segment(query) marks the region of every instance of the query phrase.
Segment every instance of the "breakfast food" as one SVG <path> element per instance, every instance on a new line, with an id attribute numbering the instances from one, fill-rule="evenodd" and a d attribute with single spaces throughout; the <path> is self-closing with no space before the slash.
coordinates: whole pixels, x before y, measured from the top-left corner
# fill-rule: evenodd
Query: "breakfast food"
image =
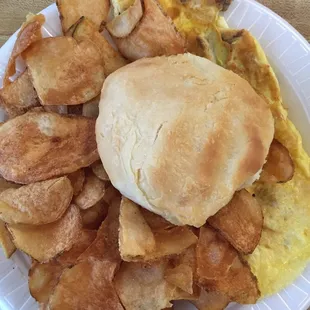
<path id="1" fill-rule="evenodd" d="M 171 309 L 174 300 L 187 300 L 201 310 L 222 310 L 231 302 L 250 305 L 281 288 L 292 281 L 309 260 L 309 194 L 310 158 L 303 149 L 300 136 L 284 110 L 277 80 L 260 46 L 247 30 L 230 29 L 219 12 L 226 9 L 231 1 L 127 0 L 95 0 L 88 2 L 77 0 L 57 0 L 64 36 L 41 39 L 41 30 L 45 16 L 29 16 L 19 32 L 4 78 L 4 86 L 0 91 L 0 104 L 10 118 L 0 125 L 0 243 L 9 258 L 17 248 L 32 258 L 28 281 L 31 295 L 39 302 L 41 309 L 83 309 L 152 310 Z M 27 66 L 24 72 L 19 72 L 17 58 Z"/>
<path id="2" fill-rule="evenodd" d="M 274 133 L 273 120 L 268 106 L 251 88 L 246 82 L 234 74 L 219 67 L 208 60 L 189 54 L 174 56 L 142 59 L 120 69 L 108 77 L 103 87 L 100 105 L 100 113 L 96 125 L 96 134 L 99 154 L 112 183 L 122 194 L 151 211 L 161 215 L 173 223 L 179 225 L 190 225 L 199 227 L 205 223 L 208 217 L 212 216 L 230 201 L 235 191 L 250 185 L 256 180 L 266 158 Z M 156 76 L 156 80 L 149 79 L 148 76 Z"/>

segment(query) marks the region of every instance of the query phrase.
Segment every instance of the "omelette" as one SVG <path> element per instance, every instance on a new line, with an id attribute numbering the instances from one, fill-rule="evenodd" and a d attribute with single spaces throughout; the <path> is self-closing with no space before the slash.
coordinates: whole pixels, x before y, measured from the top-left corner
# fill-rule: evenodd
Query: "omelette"
<path id="1" fill-rule="evenodd" d="M 218 13 L 228 5 L 227 1 L 203 0 L 190 1 L 168 0 L 159 0 L 166 14 L 172 18 L 177 29 L 186 37 L 188 51 L 206 57 L 227 69 L 231 70 L 247 80 L 260 96 L 262 96 L 269 105 L 275 120 L 275 138 L 283 144 L 289 151 L 295 165 L 294 177 L 288 182 L 283 184 L 279 183 L 269 184 L 257 182 L 248 189 L 256 198 L 262 206 L 264 217 L 264 224 L 261 239 L 259 244 L 253 253 L 245 257 L 249 263 L 253 272 L 256 276 L 263 297 L 277 292 L 295 280 L 307 265 L 310 255 L 310 158 L 303 148 L 301 136 L 294 125 L 289 119 L 287 111 L 284 109 L 279 86 L 276 76 L 258 42 L 248 31 L 229 29 L 224 19 Z"/>

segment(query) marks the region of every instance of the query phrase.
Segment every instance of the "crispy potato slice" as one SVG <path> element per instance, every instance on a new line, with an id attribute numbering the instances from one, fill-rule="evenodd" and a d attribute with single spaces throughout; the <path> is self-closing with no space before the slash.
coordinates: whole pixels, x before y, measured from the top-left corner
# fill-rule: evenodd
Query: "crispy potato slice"
<path id="1" fill-rule="evenodd" d="M 13 224 L 8 225 L 8 229 L 12 236 L 12 240 L 16 247 L 35 259 L 40 262 L 44 262 L 48 261 L 60 253 L 70 249 L 81 233 L 82 225 L 80 213 L 78 207 L 71 205 L 70 207 L 61 219 L 53 223 L 42 225 L 35 225 Z"/>
<path id="2" fill-rule="evenodd" d="M 149 210 L 142 208 L 140 208 L 140 212 L 141 212 L 145 220 L 148 224 L 154 233 L 156 231 L 167 230 L 174 227 L 176 226 L 172 224 L 162 217 L 161 216 L 149 211 Z"/>
<path id="3" fill-rule="evenodd" d="M 230 302 L 228 297 L 222 294 L 214 292 L 206 292 L 205 290 L 201 289 L 200 294 L 198 299 L 190 302 L 196 306 L 198 310 L 223 310 L 228 306 L 229 302 Z"/>
<path id="4" fill-rule="evenodd" d="M 72 37 L 52 37 L 43 39 L 34 43 L 23 53 L 27 66 L 40 101 L 42 105 L 73 105 L 85 103 L 95 97 L 100 93 L 105 77 L 101 54 L 93 43 L 89 41 L 77 43 Z"/>
<path id="5" fill-rule="evenodd" d="M 170 18 L 165 16 L 156 0 L 144 0 L 144 10 L 143 17 L 132 32 L 126 38 L 115 38 L 115 42 L 120 52 L 128 59 L 133 61 L 145 57 L 152 57 L 164 55 L 170 55 L 184 53 L 185 40 L 176 30 Z"/>
<path id="6" fill-rule="evenodd" d="M 101 54 L 101 58 L 103 62 L 104 70 L 106 77 L 110 74 L 121 67 L 125 66 L 128 62 L 120 53 L 113 48 L 110 44 L 96 29 L 94 25 L 91 21 L 86 18 L 81 18 L 74 27 L 73 37 L 79 42 L 84 41 L 91 41 L 97 47 Z"/>
<path id="7" fill-rule="evenodd" d="M 294 168 L 294 163 L 289 153 L 288 149 L 275 139 L 274 139 L 270 147 L 268 155 L 259 180 L 260 182 L 269 183 L 284 183 L 289 181 L 293 178 L 294 174 L 295 166 Z"/>
<path id="8" fill-rule="evenodd" d="M 165 280 L 170 283 L 186 292 L 190 294 L 193 294 L 193 271 L 191 267 L 185 264 L 181 264 L 173 268 L 165 270 Z"/>
<path id="9" fill-rule="evenodd" d="M 237 253 L 233 247 L 214 230 L 210 227 L 201 227 L 196 251 L 197 257 L 197 273 L 199 278 L 210 279 L 217 279 L 222 278 L 226 276 L 234 261 L 237 256 Z"/>
<path id="10" fill-rule="evenodd" d="M 143 11 L 142 7 L 141 0 L 135 0 L 134 3 L 119 15 L 115 15 L 114 19 L 113 19 L 105 25 L 108 31 L 109 31 L 112 36 L 119 38 L 123 38 L 129 35 L 143 16 Z"/>
<path id="11" fill-rule="evenodd" d="M 95 120 L 89 118 L 66 116 L 53 113 L 37 111 L 31 111 L 6 122 L 0 128 L 0 173 L 5 179 L 19 183 L 27 184 L 48 179 L 53 177 L 70 173 L 87 166 L 99 159 L 95 135 Z"/>
<path id="12" fill-rule="evenodd" d="M 73 195 L 73 189 L 69 180 L 66 176 L 60 178 L 34 183 L 23 186 L 17 189 L 8 189 L 0 194 L 0 218 L 7 223 L 12 224 L 25 224 L 40 225 L 54 222 L 62 216 L 69 206 Z"/>
<path id="13" fill-rule="evenodd" d="M 260 241 L 263 225 L 263 217 L 262 208 L 254 197 L 250 193 L 245 190 L 242 190 L 235 193 L 228 205 L 223 208 L 213 216 L 208 219 L 208 223 L 222 234 L 226 240 L 227 240 L 240 252 L 244 254 L 248 254 L 252 253 Z"/>
<path id="14" fill-rule="evenodd" d="M 103 198 L 105 191 L 106 184 L 94 174 L 90 171 L 86 171 L 85 181 L 82 190 L 74 199 L 74 203 L 82 209 L 85 210 L 93 206 L 97 203 Z"/>
<path id="15" fill-rule="evenodd" d="M 48 112 L 52 112 L 60 114 L 68 114 L 68 106 L 66 105 L 51 105 L 49 106 L 44 106 L 44 110 Z"/>
<path id="16" fill-rule="evenodd" d="M 140 208 L 135 203 L 124 197 L 123 197 L 121 202 L 120 209 L 120 220 L 119 243 L 120 251 L 122 259 L 126 261 L 136 260 L 142 258 L 155 251 L 156 247 L 155 238 L 153 233 L 151 229 L 148 225 L 140 211 Z"/>
<path id="17" fill-rule="evenodd" d="M 19 32 L 15 43 L 8 63 L 3 81 L 3 85 L 6 86 L 11 83 L 10 82 L 9 78 L 16 73 L 15 63 L 18 56 L 22 54 L 31 44 L 37 41 L 42 39 L 41 28 L 45 21 L 44 15 L 40 14 L 38 15 L 28 15 L 26 22 L 22 26 Z"/>
<path id="18" fill-rule="evenodd" d="M 13 242 L 12 241 L 11 236 L 4 222 L 0 220 L 0 243 L 6 257 L 9 258 L 10 258 L 13 253 L 15 252 L 16 248 Z"/>
<path id="19" fill-rule="evenodd" d="M 57 7 L 60 13 L 60 17 L 63 31 L 65 34 L 69 28 L 80 18 L 84 16 L 90 19 L 94 24 L 97 30 L 99 30 L 103 22 L 106 21 L 109 13 L 110 5 L 110 1 L 106 0 L 90 0 L 86 2 L 85 0 L 56 0 Z"/>
<path id="20" fill-rule="evenodd" d="M 98 96 L 88 102 L 83 104 L 82 111 L 82 115 L 86 117 L 88 117 L 97 118 L 99 114 L 99 109 L 100 95 L 98 95 Z"/>
<path id="21" fill-rule="evenodd" d="M 123 308 L 114 289 L 112 281 L 114 273 L 114 268 L 113 263 L 104 261 L 92 260 L 79 263 L 72 268 L 64 271 L 49 301 L 49 309 L 53 310 L 74 309 L 89 309 L 91 304 L 91 309 L 100 309 L 123 310 Z"/>
<path id="22" fill-rule="evenodd" d="M 67 105 L 68 114 L 71 115 L 82 115 L 82 113 L 83 105 L 69 105 L 68 107 Z"/>
<path id="23" fill-rule="evenodd" d="M 104 181 L 108 181 L 110 180 L 107 174 L 107 173 L 104 168 L 101 161 L 99 161 L 101 160 L 97 161 L 91 165 L 92 170 L 95 175 L 100 179 Z"/>
<path id="24" fill-rule="evenodd" d="M 10 84 L 9 84 L 0 90 L 0 105 L 7 113 L 10 118 L 12 118 L 25 113 L 32 108 L 40 105 L 38 100 L 37 95 L 32 83 L 27 69 L 23 74 Z"/>
<path id="25" fill-rule="evenodd" d="M 109 261 L 115 263 L 115 272 L 118 267 L 121 261 L 118 244 L 119 224 L 120 201 L 120 197 L 116 197 L 111 203 L 109 209 L 107 217 L 101 225 L 97 233 L 97 237 L 94 241 L 84 253 L 79 257 L 78 261 L 83 261 L 91 259 L 95 259 Z"/>
<path id="26" fill-rule="evenodd" d="M 231 300 L 243 304 L 251 304 L 256 302 L 260 296 L 257 280 L 252 273 L 248 264 L 241 259 L 237 251 L 225 240 L 210 227 L 201 227 L 199 239 L 197 247 L 197 281 L 202 288 L 209 292 L 216 292 L 226 296 Z"/>
<path id="27" fill-rule="evenodd" d="M 85 173 L 83 169 L 80 169 L 68 175 L 68 177 L 72 185 L 73 189 L 73 195 L 75 196 L 79 194 L 82 191 L 85 180 Z"/>
<path id="28" fill-rule="evenodd" d="M 106 217 L 108 212 L 108 205 L 105 201 L 101 200 L 92 207 L 81 211 L 83 226 L 84 228 L 89 229 L 98 229 L 103 221 Z"/>
<path id="29" fill-rule="evenodd" d="M 69 251 L 65 252 L 58 257 L 54 259 L 49 262 L 42 264 L 35 262 L 31 267 L 29 271 L 29 276 L 28 280 L 30 292 L 33 297 L 40 303 L 47 303 L 49 298 L 55 287 L 58 282 L 60 276 L 65 268 L 69 267 L 75 264 L 77 259 L 86 249 L 92 242 L 96 236 L 96 231 L 84 230 L 76 243 L 72 247 Z"/>
<path id="30" fill-rule="evenodd" d="M 119 242 L 120 252 L 123 260 L 128 261 L 145 261 L 154 260 L 166 256 L 179 254 L 189 247 L 197 242 L 197 238 L 193 232 L 187 227 L 181 227 L 175 226 L 166 230 L 158 230 L 153 232 L 140 211 L 141 209 L 137 204 L 123 197 L 120 209 L 120 227 Z"/>
<path id="31" fill-rule="evenodd" d="M 112 0 L 111 2 L 113 7 L 114 15 L 114 16 L 118 16 L 119 15 L 129 8 L 129 7 L 133 5 L 134 1 L 135 0 Z"/>
<path id="32" fill-rule="evenodd" d="M 19 184 L 15 184 L 17 183 L 10 182 L 6 180 L 0 176 L 0 193 L 1 193 L 6 190 L 11 188 L 16 189 L 20 187 L 22 186 Z"/>
<path id="33" fill-rule="evenodd" d="M 121 200 L 121 195 L 119 191 L 113 187 L 114 186 L 110 184 L 107 188 L 104 195 L 103 200 L 109 205 L 111 205 L 112 202 L 117 199 Z"/>

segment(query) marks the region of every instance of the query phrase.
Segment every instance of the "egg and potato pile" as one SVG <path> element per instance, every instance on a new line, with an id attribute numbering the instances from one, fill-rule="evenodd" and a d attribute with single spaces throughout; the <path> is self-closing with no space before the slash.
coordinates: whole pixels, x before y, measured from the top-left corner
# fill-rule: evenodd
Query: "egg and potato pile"
<path id="1" fill-rule="evenodd" d="M 261 297 L 277 292 L 291 282 L 302 272 L 310 258 L 310 159 L 303 148 L 300 135 L 284 109 L 277 79 L 260 45 L 247 30 L 229 29 L 220 12 L 229 7 L 230 1 L 203 0 L 199 1 L 162 0 L 124 1 L 93 0 L 91 5 L 77 0 L 57 0 L 64 36 L 42 39 L 41 31 L 45 16 L 29 16 L 19 32 L 6 72 L 0 94 L 0 104 L 10 118 L 0 126 L 0 241 L 8 258 L 18 249 L 32 257 L 33 263 L 29 272 L 29 291 L 44 309 L 141 309 L 154 310 L 172 308 L 171 300 L 189 299 L 199 310 L 224 309 L 231 300 L 243 304 L 254 303 Z M 236 192 L 232 200 L 199 229 L 187 226 L 176 226 L 125 198 L 112 186 L 99 158 L 95 138 L 95 124 L 102 85 L 108 75 L 132 61 L 145 57 L 179 54 L 187 51 L 208 59 L 244 78 L 269 105 L 275 121 L 275 136 L 259 179 L 249 188 Z M 13 83 L 9 78 L 16 73 L 15 62 L 18 57 L 23 57 L 27 68 Z M 118 50 L 100 34 L 103 29 L 109 32 Z M 108 18 L 109 8 L 113 9 L 112 20 Z"/>

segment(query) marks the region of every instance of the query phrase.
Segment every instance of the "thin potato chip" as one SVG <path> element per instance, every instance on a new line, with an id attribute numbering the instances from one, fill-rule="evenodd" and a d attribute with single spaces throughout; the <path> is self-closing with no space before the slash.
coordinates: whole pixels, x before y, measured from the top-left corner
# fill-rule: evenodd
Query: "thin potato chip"
<path id="1" fill-rule="evenodd" d="M 208 219 L 208 223 L 216 229 L 220 231 L 223 236 L 227 240 L 240 252 L 244 254 L 251 254 L 259 243 L 263 226 L 263 217 L 262 208 L 254 197 L 250 193 L 245 190 L 240 191 L 235 193 L 231 201 L 223 208 L 213 216 Z"/>
<path id="2" fill-rule="evenodd" d="M 207 292 L 204 290 L 202 288 L 198 299 L 190 302 L 196 306 L 198 310 L 223 310 L 228 306 L 229 302 L 230 302 L 228 297 L 222 294 L 214 292 Z"/>
<path id="3" fill-rule="evenodd" d="M 182 263 L 174 268 L 168 269 L 165 272 L 165 280 L 170 283 L 186 292 L 191 295 L 192 293 L 193 295 L 193 271 L 191 267 Z"/>
<path id="4" fill-rule="evenodd" d="M 88 102 L 83 104 L 82 111 L 82 115 L 86 117 L 88 117 L 97 118 L 99 114 L 99 107 L 100 95 L 99 95 L 93 99 L 92 100 Z"/>
<path id="5" fill-rule="evenodd" d="M 69 206 L 73 195 L 73 190 L 70 182 L 67 177 L 60 177 L 62 178 L 52 179 L 23 186 L 17 189 L 8 189 L 0 194 L 0 218 L 7 223 L 12 224 L 27 224 L 40 225 L 54 222 L 62 216 Z"/>
<path id="6" fill-rule="evenodd" d="M 135 27 L 143 15 L 143 11 L 142 7 L 141 0 L 135 0 L 134 3 L 119 15 L 116 15 L 113 20 L 112 20 L 106 24 L 106 27 L 110 34 L 118 38 L 123 38 L 129 35 Z"/>
<path id="7" fill-rule="evenodd" d="M 120 251 L 122 259 L 126 261 L 137 260 L 144 257 L 149 254 L 155 251 L 156 247 L 155 238 L 153 233 L 151 229 L 148 225 L 140 211 L 140 208 L 133 202 L 128 199 L 123 197 L 121 202 L 120 209 L 120 220 L 119 243 Z"/>
<path id="8" fill-rule="evenodd" d="M 213 229 L 210 227 L 201 227 L 196 251 L 197 259 L 197 273 L 199 278 L 208 279 L 218 279 L 227 276 L 229 270 L 234 261 L 238 254 L 234 248 Z"/>
<path id="9" fill-rule="evenodd" d="M 90 41 L 77 43 L 72 37 L 52 37 L 43 39 L 34 43 L 23 54 L 27 66 L 40 101 L 42 105 L 74 105 L 84 103 L 99 95 L 105 78 L 101 55 L 96 46 Z"/>
<path id="10" fill-rule="evenodd" d="M 102 161 L 98 161 L 94 163 L 91 166 L 93 173 L 100 179 L 104 181 L 108 181 L 110 180 L 101 162 Z"/>
<path id="11" fill-rule="evenodd" d="M 134 1 L 135 0 L 113 0 L 111 1 L 113 6 L 114 16 L 120 15 L 122 13 L 126 10 L 132 5 L 133 5 Z"/>
<path id="12" fill-rule="evenodd" d="M 108 212 L 108 206 L 106 202 L 102 200 L 101 200 L 92 207 L 81 211 L 82 220 L 83 224 L 83 227 L 87 229 L 98 229 L 103 221 L 106 217 Z"/>
<path id="13" fill-rule="evenodd" d="M 10 84 L 1 89 L 0 90 L 0 105 L 6 112 L 10 118 L 26 113 L 30 109 L 36 106 L 40 106 L 37 96 L 36 92 L 33 86 L 27 69 L 23 74 Z"/>
<path id="14" fill-rule="evenodd" d="M 40 262 L 44 262 L 48 261 L 63 251 L 69 250 L 81 234 L 82 225 L 80 213 L 78 207 L 71 205 L 70 207 L 61 219 L 56 222 L 44 225 L 36 225 L 14 224 L 8 225 L 8 229 L 12 236 L 12 240 L 16 247 L 35 259 Z"/>
<path id="15" fill-rule="evenodd" d="M 186 249 L 197 242 L 197 238 L 193 232 L 186 226 L 182 227 L 175 226 L 169 229 L 165 230 L 152 231 L 145 220 L 140 210 L 141 208 L 133 202 L 125 198 L 124 197 L 121 204 L 120 221 L 120 227 L 119 242 L 120 252 L 123 260 L 128 261 L 145 261 L 154 260 L 166 256 L 178 254 L 182 253 Z"/>
<path id="16" fill-rule="evenodd" d="M 95 260 L 90 260 L 79 263 L 72 268 L 64 271 L 49 301 L 49 310 L 78 309 L 96 309 L 123 310 L 123 308 L 114 289 L 112 281 L 114 273 L 114 268 L 113 263 Z"/>
<path id="17" fill-rule="evenodd" d="M 152 57 L 164 55 L 171 55 L 184 53 L 185 40 L 176 30 L 170 18 L 165 16 L 156 0 L 144 0 L 144 10 L 143 17 L 132 32 L 126 38 L 115 38 L 115 42 L 120 52 L 128 59 L 133 61 L 145 57 Z"/>
<path id="18" fill-rule="evenodd" d="M 259 180 L 260 182 L 269 183 L 275 183 L 279 182 L 283 183 L 287 182 L 293 178 L 295 169 L 293 160 L 292 159 L 287 148 L 283 146 L 280 142 L 274 139 L 270 147 L 268 155 Z"/>
<path id="19" fill-rule="evenodd" d="M 85 180 L 82 191 L 74 198 L 74 203 L 82 209 L 85 210 L 93 206 L 97 203 L 103 198 L 105 191 L 105 182 L 100 179 L 90 171 L 89 170 L 86 174 Z"/>
<path id="20" fill-rule="evenodd" d="M 52 112 L 60 114 L 68 114 L 68 106 L 66 105 L 51 105 L 49 106 L 44 106 L 44 110 L 48 112 Z"/>
<path id="21" fill-rule="evenodd" d="M 31 15 L 27 16 L 26 22 L 22 25 L 21 29 L 18 34 L 8 63 L 3 81 L 4 87 L 11 83 L 9 78 L 16 73 L 15 62 L 18 56 L 22 54 L 31 44 L 37 41 L 42 39 L 41 28 L 45 21 L 44 15 L 41 14 L 37 15 Z"/>
<path id="22" fill-rule="evenodd" d="M 99 159 L 95 135 L 95 120 L 89 118 L 68 116 L 61 115 L 53 113 L 37 111 L 31 111 L 6 122 L 0 128 L 0 173 L 5 179 L 24 184 L 45 180 L 53 177 L 67 174 L 89 165 Z"/>
<path id="23" fill-rule="evenodd" d="M 115 198 L 110 205 L 107 217 L 101 225 L 97 233 L 97 237 L 94 241 L 84 253 L 79 257 L 78 261 L 82 261 L 91 259 L 95 259 L 107 261 L 115 263 L 115 271 L 118 267 L 121 261 L 118 245 L 119 217 L 120 202 L 120 198 Z"/>
<path id="24" fill-rule="evenodd" d="M 121 67 L 125 66 L 128 62 L 120 53 L 113 48 L 110 44 L 96 29 L 94 25 L 91 21 L 86 18 L 82 18 L 82 19 L 78 21 L 72 36 L 79 42 L 82 41 L 91 41 L 97 47 L 100 52 L 103 63 L 105 75 L 107 76 L 113 72 Z"/>
<path id="25" fill-rule="evenodd" d="M 84 16 L 90 19 L 94 24 L 97 30 L 99 30 L 102 24 L 102 22 L 106 21 L 109 13 L 110 5 L 110 1 L 106 0 L 91 0 L 87 1 L 83 0 L 56 0 L 57 7 L 60 13 L 60 17 L 63 31 L 65 34 L 69 28 L 80 18 Z"/>
<path id="26" fill-rule="evenodd" d="M 81 255 L 96 237 L 96 231 L 88 231 L 86 230 L 82 232 L 81 236 L 78 240 L 72 247 L 69 251 L 65 252 L 58 257 L 46 263 L 42 264 L 35 262 L 31 267 L 29 271 L 29 276 L 28 280 L 30 292 L 33 297 L 40 303 L 46 303 L 58 282 L 60 276 L 65 268 L 69 267 L 74 265 L 79 255 Z"/>
<path id="27" fill-rule="evenodd" d="M 15 252 L 16 248 L 13 242 L 12 241 L 11 236 L 4 222 L 0 220 L 0 243 L 6 257 L 9 258 L 10 258 L 13 253 Z"/>
<path id="28" fill-rule="evenodd" d="M 142 213 L 144 218 L 152 230 L 153 232 L 158 231 L 170 229 L 171 228 L 176 226 L 172 224 L 162 217 L 161 216 L 149 211 L 149 210 L 142 208 L 140 208 L 141 213 Z"/>
<path id="29" fill-rule="evenodd" d="M 104 195 L 103 199 L 109 206 L 114 200 L 118 199 L 119 200 L 121 199 L 121 195 L 118 190 L 113 187 L 114 186 L 110 184 L 107 188 Z"/>
<path id="30" fill-rule="evenodd" d="M 15 184 L 17 183 L 10 182 L 6 180 L 0 176 L 0 193 L 1 193 L 6 190 L 12 188 L 16 189 L 20 187 L 22 186 L 19 184 Z"/>
<path id="31" fill-rule="evenodd" d="M 73 115 L 82 115 L 82 113 L 83 105 L 71 105 L 67 106 L 69 116 L 70 114 Z"/>
<path id="32" fill-rule="evenodd" d="M 83 169 L 80 169 L 68 175 L 68 177 L 72 185 L 73 189 L 73 195 L 75 196 L 79 194 L 82 191 L 85 180 L 85 173 Z"/>

